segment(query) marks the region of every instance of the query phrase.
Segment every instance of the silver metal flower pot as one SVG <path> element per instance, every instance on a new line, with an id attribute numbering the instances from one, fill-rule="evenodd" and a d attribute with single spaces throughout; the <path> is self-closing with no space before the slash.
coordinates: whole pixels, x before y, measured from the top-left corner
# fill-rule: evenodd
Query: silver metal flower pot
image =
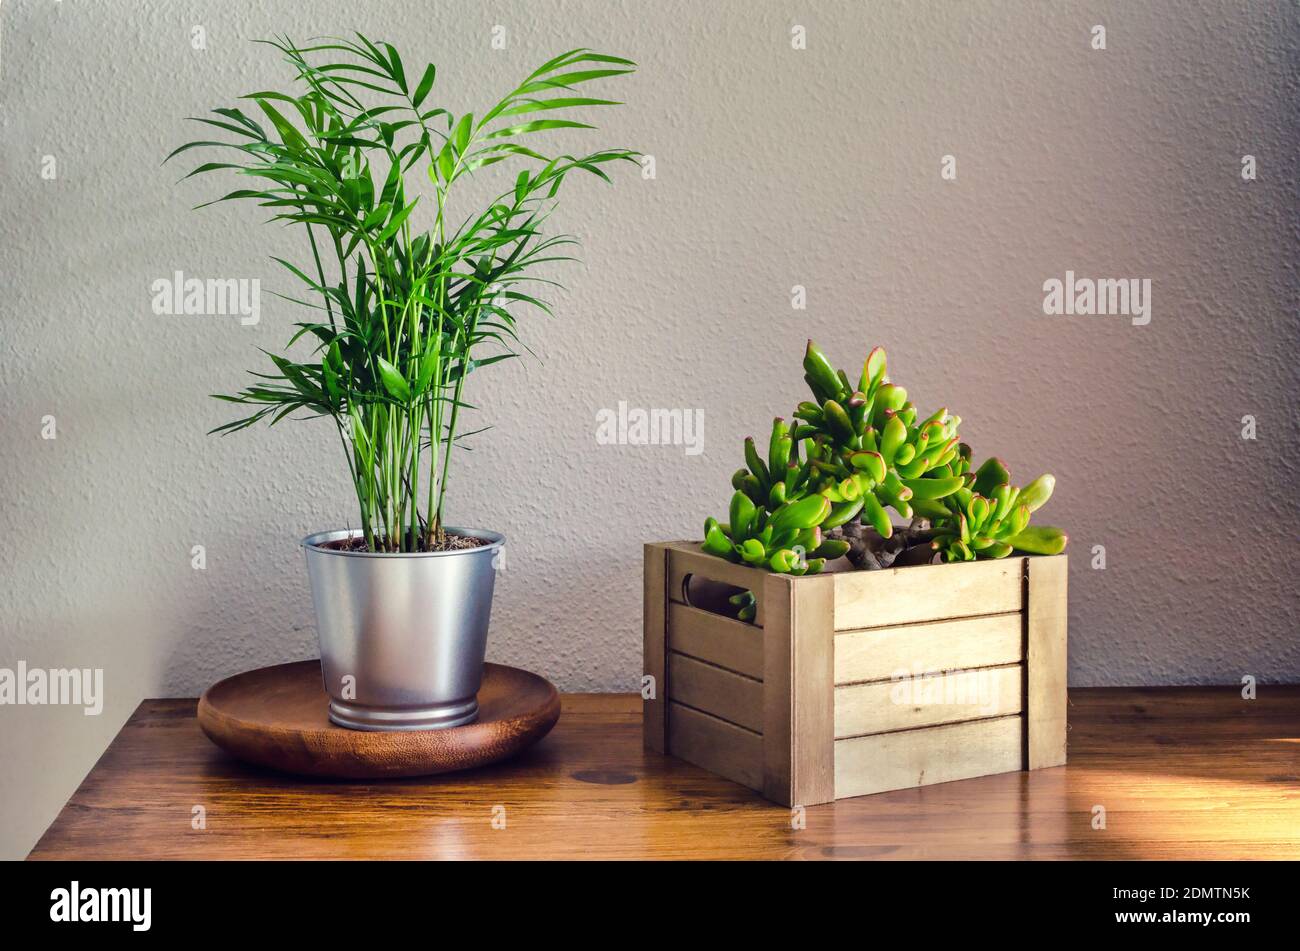
<path id="1" fill-rule="evenodd" d="M 428 553 L 374 553 L 336 550 L 325 545 L 362 534 L 359 530 L 323 532 L 309 536 L 303 542 L 318 630 L 324 685 L 329 698 L 329 719 L 342 727 L 373 731 L 435 729 L 461 725 L 476 718 L 494 586 L 496 552 L 505 544 L 504 536 L 493 532 L 448 527 L 447 532 L 484 540 L 486 544 L 474 548 Z"/>

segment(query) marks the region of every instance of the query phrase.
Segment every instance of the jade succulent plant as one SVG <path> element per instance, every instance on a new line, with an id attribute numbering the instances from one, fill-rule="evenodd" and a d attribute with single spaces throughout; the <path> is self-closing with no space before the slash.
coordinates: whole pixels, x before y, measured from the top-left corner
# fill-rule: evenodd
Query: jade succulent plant
<path id="1" fill-rule="evenodd" d="M 745 590 L 731 596 L 727 599 L 731 605 L 737 609 L 737 619 L 744 621 L 751 621 L 756 617 L 757 609 L 757 601 L 751 590 Z"/>
<path id="2" fill-rule="evenodd" d="M 1046 473 L 1022 488 L 1010 485 L 1010 473 L 1000 460 L 991 457 L 973 473 L 969 473 L 970 448 L 964 445 L 954 470 L 964 486 L 942 500 L 918 505 L 918 514 L 929 519 L 933 527 L 931 546 L 948 562 L 1005 557 L 1017 549 L 1031 554 L 1056 555 L 1065 548 L 1068 538 L 1060 528 L 1029 526 L 1030 515 L 1048 501 L 1055 487 L 1055 477 Z"/>
<path id="3" fill-rule="evenodd" d="M 870 351 L 855 388 L 844 371 L 836 371 L 822 352 L 809 340 L 804 359 L 805 377 L 815 401 L 801 402 L 795 411 L 796 425 L 778 417 L 773 423 L 766 461 L 761 457 L 753 437 L 745 439 L 744 454 L 748 467 L 735 471 L 728 523 L 706 520 L 704 550 L 729 560 L 764 567 L 779 573 L 803 574 L 820 572 L 826 561 L 846 554 L 851 546 L 844 539 L 827 537 L 827 532 L 862 517 L 886 539 L 894 531 L 886 506 L 910 519 L 912 497 L 936 500 L 960 489 L 964 482 L 946 467 L 957 455 L 959 418 L 942 409 L 918 422 L 918 414 L 903 388 L 888 382 L 884 349 Z"/>
<path id="4" fill-rule="evenodd" d="M 712 517 L 705 521 L 704 550 L 736 562 L 765 567 L 780 573 L 803 574 L 820 572 L 826 560 L 842 556 L 849 549 L 846 542 L 824 538 L 823 532 L 857 514 L 852 503 L 835 503 L 821 491 L 825 480 L 814 466 L 825 455 L 824 449 L 812 440 L 803 440 L 808 456 L 801 462 L 793 428 L 779 417 L 773 423 L 766 462 L 758 453 L 753 436 L 745 439 L 745 457 L 749 468 L 737 470 L 731 481 L 735 491 L 731 499 L 728 522 L 720 523 Z"/>
<path id="5" fill-rule="evenodd" d="M 904 388 L 888 381 L 885 350 L 877 347 L 868 354 L 855 385 L 810 339 L 802 363 L 812 398 L 797 405 L 794 424 L 775 418 L 765 460 L 751 436 L 744 443 L 745 468 L 735 471 L 728 522 L 706 519 L 703 550 L 731 561 L 796 575 L 819 573 L 828 561 L 848 554 L 856 567 L 885 567 L 909 547 L 924 542 L 946 562 L 1005 557 L 1016 550 L 1034 554 L 1057 554 L 1068 541 L 1061 529 L 1029 526 L 1030 515 L 1050 498 L 1055 482 L 1053 475 L 1041 476 L 1023 488 L 1013 487 L 1005 465 L 993 458 L 971 472 L 971 450 L 957 435 L 961 419 L 943 407 L 923 419 Z M 754 618 L 754 594 L 741 592 L 730 599 L 742 621 Z M 888 509 L 913 523 L 896 535 Z"/>
<path id="6" fill-rule="evenodd" d="M 795 415 L 807 424 L 801 431 L 824 450 L 815 465 L 821 478 L 820 490 L 832 501 L 857 506 L 844 523 L 860 514 L 882 537 L 889 538 L 893 530 L 887 506 L 904 518 L 912 517 L 912 499 L 940 499 L 961 488 L 961 480 L 950 475 L 944 467 L 958 455 L 957 431 L 961 419 L 942 408 L 919 422 L 916 407 L 907 398 L 907 390 L 887 381 L 885 351 L 878 346 L 869 353 L 855 389 L 844 372 L 836 370 L 810 339 L 804 359 L 805 378 L 817 402 L 800 402 Z"/>

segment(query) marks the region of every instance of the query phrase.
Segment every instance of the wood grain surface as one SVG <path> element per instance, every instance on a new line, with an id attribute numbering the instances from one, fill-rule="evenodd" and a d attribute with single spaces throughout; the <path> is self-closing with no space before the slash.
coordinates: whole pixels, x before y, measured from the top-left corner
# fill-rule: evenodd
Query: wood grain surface
<path id="1" fill-rule="evenodd" d="M 196 707 L 199 726 L 214 743 L 246 762 L 300 775 L 363 779 L 423 776 L 483 766 L 512 756 L 541 739 L 553 727 L 560 714 L 559 694 L 547 680 L 525 670 L 485 663 L 476 721 L 443 730 L 395 731 L 362 731 L 343 728 L 329 722 L 319 661 L 312 660 L 257 669 L 222 680 L 204 692 Z"/>
<path id="2" fill-rule="evenodd" d="M 194 700 L 151 700 L 143 702 L 33 851 L 32 858 L 327 859 L 433 858 L 944 859 L 1300 859 L 1300 687 L 1260 686 L 1258 699 L 1246 702 L 1235 688 L 1074 689 L 1069 693 L 1069 765 L 902 790 L 808 807 L 798 829 L 789 810 L 764 801 L 757 793 L 686 763 L 643 749 L 639 695 L 565 695 L 561 720 L 550 735 L 512 760 L 479 769 L 427 778 L 361 782 L 299 779 L 245 765 L 213 746 L 197 727 Z M 1105 809 L 1105 828 L 1093 828 L 1097 806 Z M 204 828 L 194 828 L 195 806 L 203 807 Z"/>

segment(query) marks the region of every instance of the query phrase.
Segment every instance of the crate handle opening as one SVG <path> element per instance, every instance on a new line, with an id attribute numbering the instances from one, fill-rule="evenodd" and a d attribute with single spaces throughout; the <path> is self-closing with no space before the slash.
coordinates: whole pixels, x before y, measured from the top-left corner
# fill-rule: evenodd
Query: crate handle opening
<path id="1" fill-rule="evenodd" d="M 747 588 L 714 580 L 688 572 L 683 575 L 681 586 L 681 600 L 687 606 L 732 619 L 737 619 L 739 608 L 729 602 L 730 597 L 743 593 Z"/>

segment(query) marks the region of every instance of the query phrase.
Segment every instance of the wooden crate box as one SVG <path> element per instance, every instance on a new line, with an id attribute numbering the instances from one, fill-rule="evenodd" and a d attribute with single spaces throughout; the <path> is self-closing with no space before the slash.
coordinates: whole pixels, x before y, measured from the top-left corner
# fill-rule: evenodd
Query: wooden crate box
<path id="1" fill-rule="evenodd" d="M 644 705 L 644 738 L 647 748 L 684 759 L 756 790 L 782 805 L 810 805 L 842 798 L 1018 770 L 1057 766 L 1066 762 L 1067 556 L 1018 556 L 997 560 L 794 577 L 742 566 L 702 553 L 697 543 L 677 542 L 645 546 L 644 663 L 655 689 Z M 752 625 L 689 605 L 686 586 L 692 576 L 753 590 L 758 613 Z"/>

